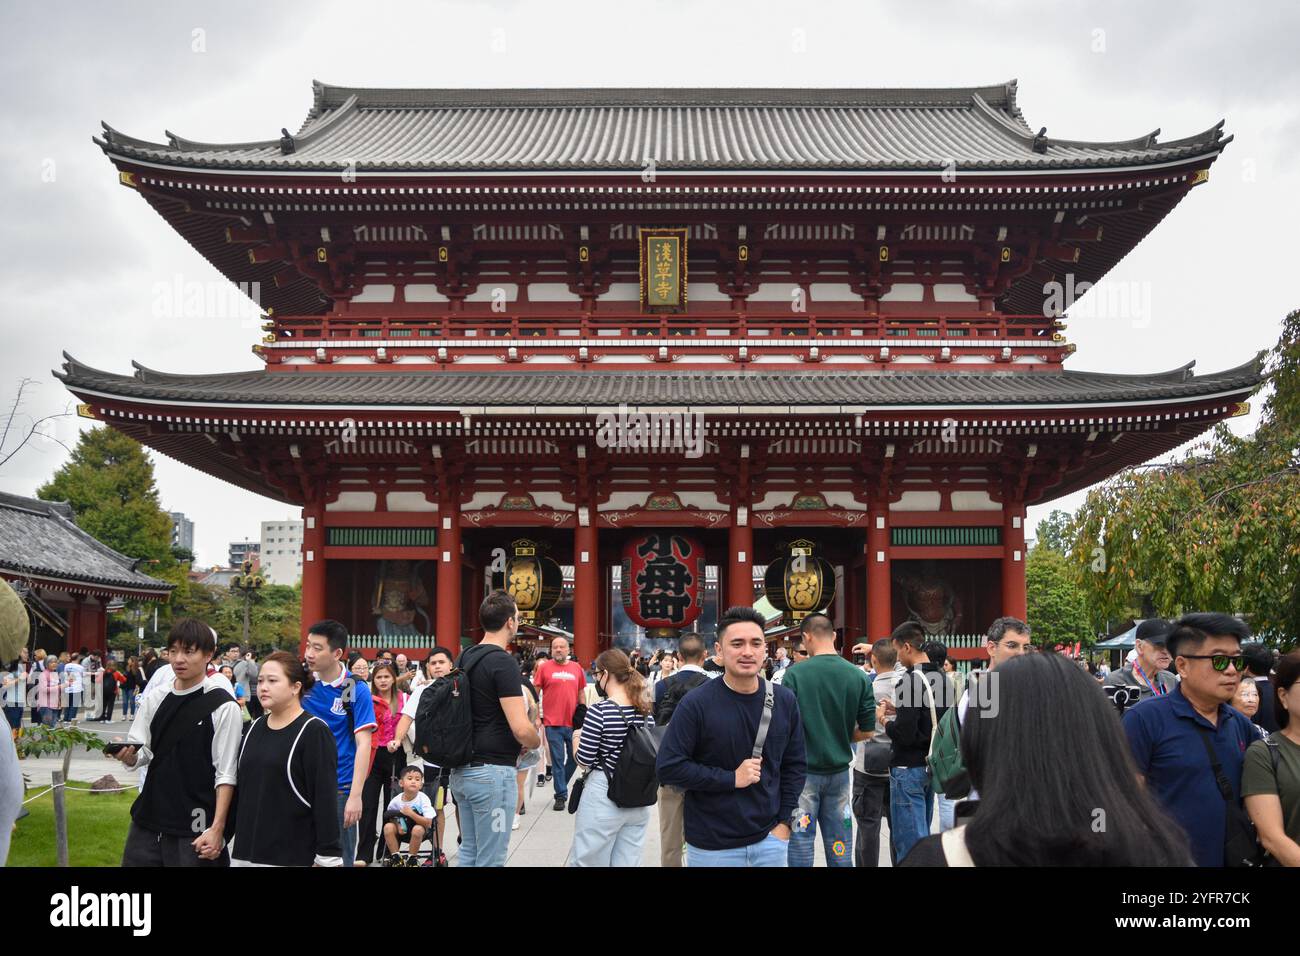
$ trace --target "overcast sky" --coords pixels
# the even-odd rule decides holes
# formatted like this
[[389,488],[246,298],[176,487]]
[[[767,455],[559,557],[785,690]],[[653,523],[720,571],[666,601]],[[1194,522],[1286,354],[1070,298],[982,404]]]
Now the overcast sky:
[[[63,410],[72,398],[50,374],[65,350],[95,367],[127,373],[131,361],[177,373],[254,369],[255,323],[153,316],[156,283],[221,281],[221,277],[132,191],[119,186],[110,163],[90,141],[102,120],[130,135],[161,141],[164,129],[206,142],[267,139],[298,128],[311,104],[311,79],[354,86],[538,87],[543,86],[967,86],[1019,80],[1019,102],[1030,125],[1061,138],[1120,140],[1161,128],[1163,140],[1194,134],[1225,118],[1235,140],[1199,187],[1108,278],[1138,284],[1150,301],[1150,318],[1075,320],[1067,335],[1079,348],[1069,368],[1121,372],[1161,371],[1195,360],[1201,373],[1237,365],[1276,342],[1282,316],[1300,303],[1294,289],[1295,223],[1300,221],[1300,57],[1300,9],[1295,4],[959,2],[781,2],[403,3],[71,3],[6,1],[0,16],[0,75],[5,93],[0,111],[0,298],[8,341],[0,353],[0,399],[7,410],[20,378],[36,379],[23,408],[34,417]],[[297,516],[296,509],[237,489],[155,453],[162,505],[192,518],[199,561],[224,564],[227,541],[258,537],[260,521]],[[61,445],[38,439],[0,471],[0,490],[30,495],[67,458]],[[86,423],[71,417],[53,430],[68,445]],[[1030,528],[1052,507],[1076,507],[1081,494],[1030,512]]]

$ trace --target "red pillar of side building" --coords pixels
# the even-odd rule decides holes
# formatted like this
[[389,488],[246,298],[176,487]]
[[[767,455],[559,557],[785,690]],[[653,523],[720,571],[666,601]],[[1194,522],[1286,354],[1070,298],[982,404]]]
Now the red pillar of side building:
[[725,607],[738,606],[751,607],[754,602],[753,579],[753,532],[747,521],[744,525],[734,516],[728,535],[728,565],[726,579],[726,600]]
[[599,653],[600,588],[601,584],[597,528],[589,523],[584,525],[580,521],[574,532],[573,560],[574,564],[574,594],[573,598],[574,652],[580,664],[585,667],[589,666]]
[[459,654],[462,642],[462,585],[461,530],[459,524],[459,490],[454,486],[439,501],[439,519],[437,544],[436,601],[436,643]]
[[867,640],[874,641],[889,636],[892,629],[890,538],[888,511],[883,508],[870,511],[866,548],[866,596]]
[[1025,620],[1027,616],[1027,599],[1024,557],[1025,553],[1024,506],[1018,502],[1004,502],[1002,577],[1002,615],[1013,616]]
[[326,535],[324,525],[325,509],[323,499],[307,503],[301,514],[304,522],[303,539],[302,601],[300,622],[301,634],[300,651],[305,650],[307,630],[310,626],[326,617],[326,577],[324,551]]

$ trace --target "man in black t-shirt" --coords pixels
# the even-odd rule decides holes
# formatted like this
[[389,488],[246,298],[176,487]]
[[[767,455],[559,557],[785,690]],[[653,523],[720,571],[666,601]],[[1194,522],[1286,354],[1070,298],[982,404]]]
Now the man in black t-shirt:
[[462,652],[457,667],[469,672],[473,726],[473,750],[470,763],[452,770],[451,786],[461,810],[462,840],[457,865],[465,867],[484,866],[504,866],[517,799],[516,762],[522,751],[532,751],[542,744],[539,733],[529,719],[517,662],[506,649],[518,631],[518,614],[515,602],[505,591],[491,591],[480,606],[480,621],[486,633],[481,643]]

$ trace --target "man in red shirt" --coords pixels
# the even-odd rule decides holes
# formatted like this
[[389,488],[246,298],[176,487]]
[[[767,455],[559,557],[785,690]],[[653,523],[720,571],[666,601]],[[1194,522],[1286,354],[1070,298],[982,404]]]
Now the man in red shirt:
[[563,637],[555,637],[551,645],[551,659],[542,662],[535,670],[534,684],[542,693],[542,712],[553,775],[555,798],[553,810],[564,810],[567,803],[568,781],[577,769],[573,747],[573,716],[586,682],[582,667],[575,661],[569,659],[569,642]]

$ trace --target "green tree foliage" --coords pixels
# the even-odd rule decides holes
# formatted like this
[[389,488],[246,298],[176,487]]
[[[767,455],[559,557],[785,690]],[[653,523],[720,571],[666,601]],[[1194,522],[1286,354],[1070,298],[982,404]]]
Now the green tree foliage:
[[37,490],[37,496],[46,501],[69,501],[79,527],[108,546],[130,557],[144,559],[141,570],[151,574],[174,568],[176,564],[171,552],[170,518],[160,507],[152,462],[138,443],[112,428],[102,426],[82,433],[69,461],[61,467],[51,480]]
[[1047,518],[1039,522],[1035,532],[1035,548],[1042,547],[1064,555],[1071,550],[1072,538],[1071,540],[1072,514],[1055,508]]
[[1088,646],[1094,642],[1095,635],[1089,620],[1086,596],[1069,568],[1065,555],[1044,545],[1037,545],[1029,553],[1025,564],[1028,616],[1033,642],[1046,648],[1080,642]]
[[1267,381],[1271,389],[1255,434],[1240,439],[1222,424],[1175,462],[1126,470],[1090,492],[1071,525],[1070,559],[1095,614],[1105,619],[1126,616],[1148,595],[1158,614],[1171,615],[1196,610],[1244,613],[1255,632],[1290,644],[1300,633],[1300,310],[1285,317],[1282,337],[1267,359]]

